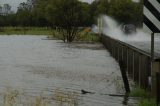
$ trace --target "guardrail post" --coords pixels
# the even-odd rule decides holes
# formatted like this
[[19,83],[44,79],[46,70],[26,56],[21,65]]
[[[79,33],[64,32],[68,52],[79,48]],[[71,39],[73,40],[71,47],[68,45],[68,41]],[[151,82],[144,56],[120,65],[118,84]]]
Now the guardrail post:
[[119,59],[119,46],[117,42],[117,46],[116,51],[117,52],[116,56],[117,60],[116,58],[117,62]]
[[139,55],[136,51],[134,54],[134,81],[138,83],[139,85]]
[[132,72],[132,77],[134,81],[135,74],[134,70],[135,72],[134,67],[135,61],[134,63],[135,59],[135,51],[133,51],[132,56],[133,54],[133,59],[132,63],[133,67]]
[[119,61],[122,61],[123,59],[123,46],[121,45],[119,45]]
[[127,72],[127,49],[125,45],[123,48],[123,57],[124,65]]
[[126,48],[126,69],[128,73],[128,69],[129,65],[128,64],[129,60],[128,56],[129,58],[128,53],[128,48]]
[[160,106],[160,73],[159,71],[156,75],[157,85],[157,106]]
[[[140,87],[146,88],[150,88],[149,89],[154,97],[157,97],[157,101],[160,101],[160,96],[159,92],[160,86],[160,74],[159,76],[160,70],[160,59],[158,59],[154,60],[154,52],[153,54],[154,49],[152,49],[152,56],[149,54],[143,51],[117,40],[111,38],[106,36],[102,36],[102,41],[105,46],[112,55],[116,60],[123,61],[123,65],[124,69],[125,70],[129,73],[127,74],[132,74],[133,79],[138,83]],[[152,48],[154,47],[152,43]]]
[[116,41],[115,44],[115,58],[118,62],[118,45]]
[[152,81],[151,88],[151,92],[153,97],[157,97],[158,96],[157,92],[158,94],[157,89],[157,85],[156,74],[160,72],[160,61],[152,61],[151,65],[152,63],[151,70],[151,75]]
[[133,63],[134,65],[133,60],[133,51],[130,49],[128,49],[128,74],[131,78],[133,75]]
[[141,73],[142,75],[141,70],[141,54],[139,54],[139,85],[141,88]]
[[130,93],[130,88],[129,83],[125,69],[125,67],[123,61],[119,61],[120,68],[122,76],[123,82],[124,82],[124,86],[126,91],[126,93]]
[[147,89],[148,87],[148,77],[147,73],[148,69],[148,60],[146,56],[142,55],[141,56],[141,62],[140,60],[141,64],[140,71],[141,69],[140,74],[140,84],[142,88]]

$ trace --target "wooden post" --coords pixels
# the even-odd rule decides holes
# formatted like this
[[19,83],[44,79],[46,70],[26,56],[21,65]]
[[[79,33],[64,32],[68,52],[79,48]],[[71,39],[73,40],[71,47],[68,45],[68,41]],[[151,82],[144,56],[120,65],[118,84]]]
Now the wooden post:
[[133,73],[133,50],[129,49],[128,50],[128,73],[129,77],[131,77],[132,79]]
[[128,57],[128,48],[126,48],[126,69],[128,74],[128,66],[129,68],[128,64],[128,60],[129,62]]
[[154,33],[152,33],[151,36],[151,88],[152,96],[156,97],[156,75],[157,65],[154,61]]
[[133,51],[133,64],[132,75],[133,81],[135,77],[135,66],[134,68],[135,64],[135,51]]
[[154,59],[154,33],[152,33],[151,36],[151,60],[153,63]]
[[152,68],[151,76],[152,80],[151,87],[152,96],[155,97],[157,97],[157,84],[156,75],[158,71],[159,73],[160,67],[160,62],[156,61],[155,61],[151,63],[153,64],[152,65],[151,70]]
[[157,100],[157,106],[160,106],[160,73],[158,71],[156,75],[157,85],[157,98],[156,96]]
[[125,67],[123,61],[119,61],[120,68],[123,80],[125,89],[126,91],[126,93],[130,93],[130,89],[129,82],[127,76]]
[[147,57],[145,55],[141,55],[141,68],[140,66],[141,70],[140,72],[141,78],[140,76],[141,80],[140,78],[141,86],[142,88],[147,89],[148,87],[148,83],[147,85],[148,81],[148,77],[147,73],[148,69],[147,64],[148,66],[147,62],[148,64],[147,60],[148,61]]
[[125,45],[123,48],[123,60],[126,71],[127,71],[127,47]]
[[141,54],[139,54],[139,87],[141,87],[141,73],[142,75],[141,70]]
[[139,54],[140,53],[136,52],[134,54],[134,81],[136,81],[139,85]]

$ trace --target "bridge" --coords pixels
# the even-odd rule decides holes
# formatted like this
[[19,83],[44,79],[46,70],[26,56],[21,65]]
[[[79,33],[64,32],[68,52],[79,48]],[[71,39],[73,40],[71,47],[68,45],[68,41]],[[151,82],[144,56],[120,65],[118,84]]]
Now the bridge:
[[152,63],[151,58],[151,53],[148,52],[142,49],[140,49],[134,46],[116,39],[110,37],[103,34],[101,36],[101,40],[104,45],[110,53],[117,61],[117,62],[121,62],[124,64],[125,70],[129,77],[135,81],[140,87],[145,89],[150,92],[155,97],[159,98],[159,94],[160,84],[160,56],[157,54],[155,54],[154,60]]
[[157,103],[160,104],[160,58],[160,50],[159,50],[155,52],[154,47],[154,33],[160,33],[160,1],[158,0],[144,0],[143,13],[143,27],[144,31],[151,35],[151,43],[148,48],[146,49],[151,48],[150,50],[146,50],[142,47],[143,48],[140,48],[136,46],[126,42],[123,42],[119,40],[103,34],[101,34],[102,28],[103,27],[102,23],[102,19],[98,19],[98,22],[99,32],[101,36],[101,40],[104,45],[108,50],[112,56],[113,57],[121,64],[123,64],[123,68],[130,78],[134,80],[136,84],[150,92],[152,95],[152,96],[157,98]]

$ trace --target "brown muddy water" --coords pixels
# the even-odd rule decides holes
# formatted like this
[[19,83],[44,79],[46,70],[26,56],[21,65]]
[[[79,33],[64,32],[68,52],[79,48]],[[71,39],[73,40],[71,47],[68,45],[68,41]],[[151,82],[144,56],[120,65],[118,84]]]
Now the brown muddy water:
[[[101,44],[97,43],[76,43],[66,44],[60,41],[56,40],[43,40],[44,36],[0,36],[0,106],[6,106],[3,104],[15,104],[12,106],[35,106],[42,106],[42,105],[35,105],[38,104],[42,104],[45,106],[127,106],[122,103],[126,100],[122,97],[116,97],[110,96],[107,94],[124,94],[123,88],[123,84],[121,76],[119,67],[117,63],[110,55]],[[133,106],[135,103],[135,99],[128,99],[128,106]],[[92,93],[83,94],[82,95],[81,90],[90,91]]]

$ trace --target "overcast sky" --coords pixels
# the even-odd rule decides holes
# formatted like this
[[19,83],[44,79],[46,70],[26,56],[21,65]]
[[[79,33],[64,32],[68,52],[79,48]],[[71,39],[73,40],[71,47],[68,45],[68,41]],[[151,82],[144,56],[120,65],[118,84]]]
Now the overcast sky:
[[27,0],[0,0],[0,4],[4,4],[7,3],[11,5],[13,7],[11,9],[15,11],[20,3],[25,1]]
[[94,1],[95,0],[80,0],[82,1],[90,3]]
[[[14,10],[15,11],[20,3],[23,2],[28,1],[26,0],[0,0],[0,4],[4,4],[7,3],[11,5],[12,6],[12,10]],[[90,3],[95,0],[80,0],[82,1]],[[132,0],[135,1],[140,1],[138,0]]]
[[[23,2],[28,1],[26,0],[0,0],[0,4],[4,4],[7,3],[11,5],[12,6],[12,10],[14,10],[15,11],[20,3]],[[80,0],[82,1],[86,1],[90,3],[92,3],[90,2],[94,0]]]

